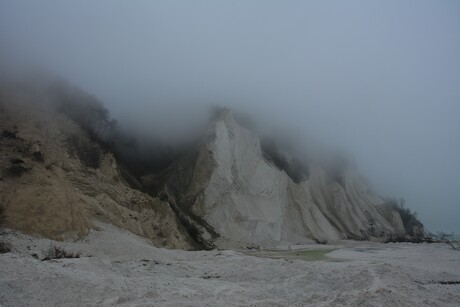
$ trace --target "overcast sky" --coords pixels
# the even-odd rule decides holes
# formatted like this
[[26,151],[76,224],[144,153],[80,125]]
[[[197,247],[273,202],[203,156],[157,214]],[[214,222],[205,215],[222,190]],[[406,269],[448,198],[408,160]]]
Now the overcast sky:
[[259,116],[277,127],[318,138],[349,153],[380,194],[405,198],[407,206],[416,210],[428,230],[460,231],[460,1],[165,1],[0,1],[0,56],[38,62],[66,77],[69,81],[98,96],[121,122],[134,128],[159,131],[188,129],[200,116],[203,106],[212,103],[230,106]]

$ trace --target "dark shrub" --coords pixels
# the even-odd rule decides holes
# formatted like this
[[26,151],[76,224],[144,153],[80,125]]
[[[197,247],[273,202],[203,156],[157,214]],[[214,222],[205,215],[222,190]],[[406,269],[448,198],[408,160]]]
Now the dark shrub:
[[101,154],[101,148],[97,144],[84,139],[76,137],[74,134],[67,139],[67,143],[70,151],[72,155],[76,156],[86,167],[94,168],[98,168],[102,159]]
[[11,252],[11,248],[10,244],[9,244],[5,242],[1,242],[0,240],[0,254],[2,254],[6,253]]
[[30,171],[30,169],[22,166],[23,165],[18,164],[14,164],[7,169],[7,174],[14,177],[18,177],[29,171]]
[[102,102],[95,97],[75,87],[70,86],[66,81],[57,81],[50,86],[49,91],[55,102],[58,110],[66,115],[86,131],[93,133],[102,140],[106,140],[116,124],[115,121],[111,120],[108,115],[108,110],[103,106]]
[[296,183],[299,183],[309,178],[309,168],[298,160],[296,159],[291,159],[291,162],[280,152],[277,144],[273,140],[269,139],[264,139],[261,143],[262,153],[263,151],[264,158],[271,162],[278,168],[285,171],[288,176]]
[[395,199],[386,199],[387,203],[391,205],[393,209],[397,211],[401,217],[406,234],[410,236],[415,240],[423,239],[424,235],[423,229],[423,225],[417,218],[417,213],[412,211],[408,208],[405,207],[405,202],[403,198],[399,202]]
[[326,161],[324,167],[329,178],[333,182],[335,182],[342,186],[346,190],[346,183],[345,185],[344,175],[347,168],[351,163],[349,159],[344,153],[337,152],[326,158]]
[[68,259],[73,258],[79,258],[81,254],[76,253],[72,253],[64,250],[62,248],[51,245],[45,252],[45,257],[41,260],[43,261],[55,259],[59,259],[66,258]]
[[5,221],[6,217],[6,212],[5,208],[3,204],[0,204],[0,235],[2,232]]
[[[114,153],[115,157],[119,164],[123,164],[130,173],[135,176],[137,181],[143,175],[157,172],[167,167],[170,163],[181,155],[185,151],[180,148],[172,148],[159,140],[142,140],[141,144],[138,143],[139,139],[135,138],[128,134],[121,131],[120,130],[116,121],[111,119],[108,111],[100,100],[93,96],[77,88],[70,85],[64,80],[58,80],[49,86],[48,90],[58,111],[64,114],[82,128],[88,134],[90,141],[94,144],[98,144],[100,149]],[[98,156],[94,147],[84,151],[76,152],[82,162],[88,166],[94,168],[98,166]]]
[[40,151],[36,151],[32,153],[32,156],[33,160],[37,161],[38,162],[44,162],[44,157],[42,152]]
[[[1,236],[4,232],[4,228],[3,228],[6,216],[5,209],[5,208],[1,203],[0,205],[0,234]],[[11,247],[10,244],[6,243],[7,242],[0,241],[0,254],[7,253],[11,251]]]
[[14,164],[20,164],[25,162],[21,159],[15,158],[13,159],[11,159],[11,163]]
[[2,133],[2,137],[6,138],[15,139],[16,139],[16,135],[15,133],[8,130],[4,130]]

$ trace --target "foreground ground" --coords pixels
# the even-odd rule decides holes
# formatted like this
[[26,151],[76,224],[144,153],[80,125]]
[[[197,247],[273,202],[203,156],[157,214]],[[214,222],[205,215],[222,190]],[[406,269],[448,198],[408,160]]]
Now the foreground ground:
[[[375,244],[367,242],[345,242],[341,245],[292,247],[292,250],[243,252],[231,251],[187,252],[155,248],[142,238],[109,225],[100,224],[100,230],[91,232],[84,240],[76,242],[57,242],[16,234],[7,234],[4,239],[12,244],[13,252],[0,255],[0,306],[83,306],[87,305],[166,306],[186,305],[191,306],[300,306],[304,305],[333,306],[459,306],[460,300],[460,262],[460,252],[441,244]],[[81,258],[41,261],[51,245],[59,246],[69,252],[79,253]]]

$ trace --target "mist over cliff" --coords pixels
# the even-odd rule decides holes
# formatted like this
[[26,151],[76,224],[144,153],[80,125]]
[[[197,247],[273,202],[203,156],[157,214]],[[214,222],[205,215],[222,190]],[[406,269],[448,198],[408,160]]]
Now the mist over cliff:
[[161,144],[168,156],[168,146],[189,146],[206,127],[210,116],[210,106],[225,106],[249,115],[256,126],[267,135],[274,135],[295,145],[322,154],[321,144],[346,152],[373,184],[379,195],[405,197],[407,206],[416,210],[428,230],[459,231],[460,137],[460,5],[454,1],[421,1],[416,3],[392,1],[383,3],[289,2],[172,2],[136,3],[104,1],[81,1],[69,4],[58,1],[2,1],[0,5],[0,62],[7,66],[40,65],[62,76],[99,98],[124,135],[137,137],[142,151],[149,153],[148,143]]

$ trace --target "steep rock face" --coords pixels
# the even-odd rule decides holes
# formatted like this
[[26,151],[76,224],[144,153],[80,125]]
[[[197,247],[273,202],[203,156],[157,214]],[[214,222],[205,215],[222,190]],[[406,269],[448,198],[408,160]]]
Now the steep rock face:
[[144,180],[150,186],[163,182],[165,194],[185,213],[191,215],[205,238],[215,241],[220,234],[220,239],[258,244],[271,244],[277,242],[304,242],[313,239],[319,241],[330,241],[348,238],[363,239],[393,235],[401,230],[383,216],[375,206],[384,203],[366,184],[364,180],[351,168],[346,168],[340,172],[340,180],[333,179],[318,165],[310,165],[308,177],[297,183],[284,171],[276,166],[263,152],[259,137],[254,133],[240,126],[230,110],[226,110],[211,124],[203,141],[196,150],[175,163],[161,174]]
[[130,188],[120,174],[120,169],[112,153],[105,149],[65,115],[56,111],[45,97],[38,95],[30,95],[20,91],[4,88],[1,92],[0,113],[0,201],[6,212],[6,225],[26,233],[43,236],[54,239],[73,239],[82,238],[92,227],[92,219],[100,219],[149,238],[155,245],[172,248],[193,249],[193,242],[177,219],[169,204],[135,189]]
[[397,230],[396,235],[400,235],[405,233],[404,225],[401,217],[399,213],[390,205],[386,203],[377,206],[377,209],[382,216]]

